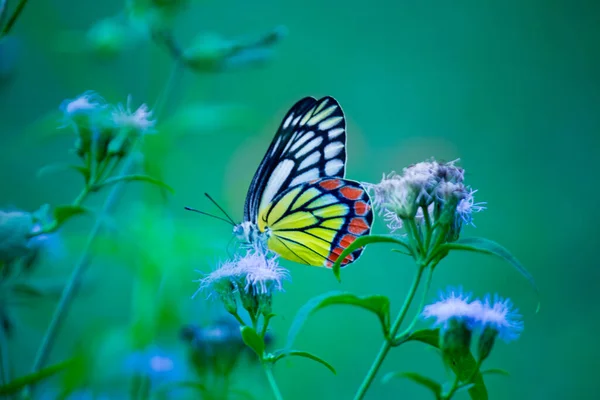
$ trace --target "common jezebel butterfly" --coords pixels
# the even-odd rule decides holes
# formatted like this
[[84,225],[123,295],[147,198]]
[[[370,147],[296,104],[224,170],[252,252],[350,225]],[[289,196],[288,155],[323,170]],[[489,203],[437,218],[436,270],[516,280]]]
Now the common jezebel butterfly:
[[[370,233],[373,217],[372,208],[369,196],[359,182],[345,179],[346,151],[346,124],[343,112],[338,102],[333,97],[324,97],[318,100],[312,97],[307,97],[298,101],[286,114],[252,180],[246,197],[243,222],[234,226],[234,233],[238,238],[250,243],[260,242],[286,259],[309,265],[331,267],[343,250],[359,237]],[[361,254],[363,249],[359,248],[343,259],[342,266],[354,262]]]

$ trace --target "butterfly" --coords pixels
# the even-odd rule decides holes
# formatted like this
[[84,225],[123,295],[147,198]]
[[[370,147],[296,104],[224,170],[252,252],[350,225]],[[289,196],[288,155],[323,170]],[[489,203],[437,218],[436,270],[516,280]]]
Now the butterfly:
[[[343,112],[338,102],[333,97],[324,97],[318,100],[312,97],[307,97],[298,101],[286,114],[252,180],[246,196],[243,222],[235,225],[233,231],[237,238],[248,243],[261,243],[285,259],[313,266],[331,267],[345,248],[359,237],[370,234],[373,218],[372,205],[368,194],[359,182],[344,179],[346,163],[346,124]],[[346,256],[341,265],[345,266],[357,260],[364,249],[360,248]]]

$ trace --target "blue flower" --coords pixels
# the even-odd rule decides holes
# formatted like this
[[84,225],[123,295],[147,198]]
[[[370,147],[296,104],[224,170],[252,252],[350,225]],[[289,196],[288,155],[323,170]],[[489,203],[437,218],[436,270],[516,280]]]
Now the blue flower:
[[523,330],[523,322],[517,308],[514,308],[510,299],[504,299],[498,295],[494,295],[493,303],[490,296],[488,295],[482,305],[477,321],[477,328],[483,332],[487,329],[493,330],[499,338],[508,343],[509,342],[518,339]]
[[481,313],[482,303],[478,300],[470,302],[471,294],[464,294],[461,289],[450,289],[445,293],[441,293],[439,301],[435,303],[425,306],[422,313],[422,317],[426,319],[431,318],[435,318],[434,326],[439,326],[446,328],[451,320],[457,320],[464,321],[471,329],[476,325]]

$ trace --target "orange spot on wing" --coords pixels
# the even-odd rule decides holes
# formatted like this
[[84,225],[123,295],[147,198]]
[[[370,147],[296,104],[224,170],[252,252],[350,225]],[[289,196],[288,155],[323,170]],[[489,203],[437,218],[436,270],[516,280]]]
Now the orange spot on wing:
[[356,236],[349,234],[347,234],[343,236],[339,243],[341,247],[346,248],[352,243],[353,243],[356,238]]
[[330,268],[334,265],[333,264],[331,261],[327,260],[324,263],[325,267]]
[[327,190],[333,190],[338,188],[343,184],[337,179],[329,179],[321,182],[319,185],[323,188]]
[[[341,254],[344,250],[344,249],[340,247],[336,247],[336,248],[332,250],[328,258],[330,260],[333,262],[336,262]],[[340,264],[345,265],[353,261],[354,261],[354,257],[352,254],[348,254]],[[325,264],[326,264],[327,267],[327,261]]]
[[357,201],[354,205],[354,209],[356,214],[360,216],[366,215],[370,209],[370,207],[366,202],[362,201]]
[[352,219],[348,227],[348,231],[356,235],[360,235],[367,231],[369,227],[363,218],[359,218],[357,217]]
[[356,200],[362,196],[363,192],[363,190],[358,188],[346,186],[340,189],[340,193],[347,199],[352,200]]

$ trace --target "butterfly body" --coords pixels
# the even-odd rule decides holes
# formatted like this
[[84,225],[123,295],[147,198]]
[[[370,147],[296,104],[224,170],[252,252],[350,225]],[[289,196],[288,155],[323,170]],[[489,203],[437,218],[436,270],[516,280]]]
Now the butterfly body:
[[[234,235],[248,243],[256,243],[274,251],[284,258],[309,265],[330,267],[337,259],[340,253],[358,237],[369,234],[373,218],[369,196],[358,182],[344,179],[346,156],[345,148],[346,134],[344,115],[337,101],[329,96],[318,100],[308,97],[299,101],[289,110],[256,172],[249,188],[245,204],[244,221],[233,228]],[[362,252],[362,248],[355,251],[342,260],[343,266],[356,260]]]

